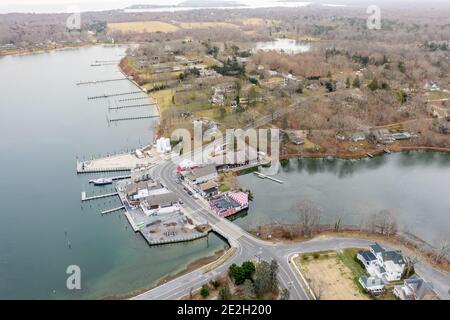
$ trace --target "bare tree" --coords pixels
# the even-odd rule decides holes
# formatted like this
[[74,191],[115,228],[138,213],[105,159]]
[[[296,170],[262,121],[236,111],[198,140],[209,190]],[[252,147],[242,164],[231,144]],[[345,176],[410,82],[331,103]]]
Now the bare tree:
[[388,209],[384,209],[386,210],[382,210],[379,214],[380,222],[381,233],[389,237],[389,236],[394,235],[397,233],[397,222],[395,217],[394,212]]
[[320,222],[320,218],[322,211],[319,207],[317,207],[313,202],[306,200],[298,202],[293,209],[298,216],[299,221],[302,233],[306,237],[310,237],[314,234],[318,227]]
[[438,246],[435,251],[434,256],[436,262],[441,262],[447,259],[449,259],[450,255],[450,239],[445,239],[447,240],[442,240]]

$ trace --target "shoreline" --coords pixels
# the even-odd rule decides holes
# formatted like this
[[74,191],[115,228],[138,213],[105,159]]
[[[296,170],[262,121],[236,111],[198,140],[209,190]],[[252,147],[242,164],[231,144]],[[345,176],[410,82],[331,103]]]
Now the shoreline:
[[128,300],[170,281],[186,274],[202,268],[208,265],[221,259],[221,258],[225,253],[229,249],[221,249],[216,251],[211,255],[205,256],[192,261],[187,263],[184,268],[178,271],[174,271],[173,273],[170,273],[158,279],[154,285],[148,287],[144,287],[134,290],[122,295],[118,295],[106,296],[98,298],[98,300]]
[[[360,230],[355,227],[344,227],[339,231],[334,231],[330,228],[318,231],[312,238],[306,238],[300,235],[296,235],[289,239],[282,235],[283,227],[294,227],[296,226],[288,223],[283,225],[267,225],[246,230],[255,237],[261,240],[279,242],[288,244],[292,243],[296,243],[330,237],[340,237],[357,238],[384,243],[400,248],[409,255],[418,256],[425,262],[429,264],[438,270],[446,273],[450,275],[450,262],[448,259],[437,263],[433,258],[432,246],[423,240],[411,234],[399,233],[390,237],[377,233],[366,230]],[[267,234],[271,234],[272,238],[268,239]],[[422,247],[419,246],[421,242]],[[327,227],[325,225],[321,227]]]

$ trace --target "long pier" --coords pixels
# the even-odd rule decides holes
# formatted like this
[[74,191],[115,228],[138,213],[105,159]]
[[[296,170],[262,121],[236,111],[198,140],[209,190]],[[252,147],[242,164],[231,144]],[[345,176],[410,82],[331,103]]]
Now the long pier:
[[117,106],[109,107],[109,110],[117,110],[131,108],[135,108],[151,106],[155,106],[157,104],[148,103],[146,104],[137,104],[133,105]]
[[138,116],[130,117],[116,118],[108,119],[109,122],[116,122],[120,121],[135,120],[142,119],[157,118],[160,116],[156,115],[149,115],[147,116]]
[[114,208],[107,210],[102,211],[101,214],[102,215],[108,214],[111,213],[125,209],[125,206],[121,206],[121,207]]
[[135,94],[146,93],[143,91],[133,91],[129,92],[114,94],[106,94],[98,96],[94,96],[88,97],[88,100],[98,99],[105,98],[113,97],[118,96],[130,95]]
[[254,174],[263,179],[268,179],[278,183],[283,184],[283,181],[269,176],[263,174],[259,172],[254,172]]
[[87,192],[82,192],[81,195],[81,201],[83,202],[95,200],[110,197],[119,195],[118,194],[117,192],[113,193],[111,193],[100,195],[88,197],[86,193]]
[[117,172],[121,172],[130,171],[134,168],[130,167],[120,167],[100,168],[86,169],[83,165],[84,162],[80,161],[77,160],[76,166],[77,172],[77,174],[90,173],[100,173]]
[[119,102],[124,102],[133,101],[137,100],[150,99],[150,97],[139,97],[135,98],[129,98],[116,100]]
[[111,82],[120,81],[130,80],[126,78],[118,78],[116,79],[109,79],[101,80],[85,81],[81,81],[77,83],[75,84],[79,86],[81,85],[96,84]]

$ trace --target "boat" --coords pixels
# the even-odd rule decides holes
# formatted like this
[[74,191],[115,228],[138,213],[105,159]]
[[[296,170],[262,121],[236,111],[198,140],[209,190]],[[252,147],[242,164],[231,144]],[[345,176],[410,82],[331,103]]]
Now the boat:
[[101,179],[90,180],[89,183],[93,183],[95,185],[108,185],[113,183],[113,179],[109,178],[99,178]]

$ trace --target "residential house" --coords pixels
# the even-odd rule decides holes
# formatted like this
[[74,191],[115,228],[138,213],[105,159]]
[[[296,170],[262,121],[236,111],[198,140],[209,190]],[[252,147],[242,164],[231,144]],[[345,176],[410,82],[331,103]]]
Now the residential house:
[[390,144],[394,142],[395,142],[395,140],[392,136],[388,129],[382,128],[380,129],[373,129],[370,131],[368,139],[369,139],[371,143],[376,144]]
[[376,295],[380,294],[384,292],[384,283],[381,279],[374,277],[361,276],[359,279],[359,282],[364,289],[374,295]]
[[351,139],[353,142],[357,142],[366,140],[366,136],[364,132],[356,132],[352,134]]
[[379,278],[385,282],[388,282],[400,280],[406,265],[405,259],[404,258],[400,251],[390,251],[386,250],[381,246],[377,243],[370,246],[370,251],[360,251],[357,255],[357,259],[361,261],[365,267],[368,273],[373,277]]
[[440,87],[433,81],[429,80],[427,80],[424,86],[425,91],[426,90],[435,91],[440,91]]
[[439,295],[435,292],[431,283],[425,281],[417,275],[414,275],[409,278],[405,280],[403,285],[395,286],[393,292],[395,296],[402,300],[439,300]]

